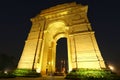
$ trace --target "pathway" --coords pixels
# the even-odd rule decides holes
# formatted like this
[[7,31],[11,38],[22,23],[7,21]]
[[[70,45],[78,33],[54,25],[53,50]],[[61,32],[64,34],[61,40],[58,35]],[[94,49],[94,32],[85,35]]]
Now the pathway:
[[44,76],[46,77],[33,78],[20,77],[12,78],[8,78],[0,79],[1,80],[65,80],[64,77],[65,76]]

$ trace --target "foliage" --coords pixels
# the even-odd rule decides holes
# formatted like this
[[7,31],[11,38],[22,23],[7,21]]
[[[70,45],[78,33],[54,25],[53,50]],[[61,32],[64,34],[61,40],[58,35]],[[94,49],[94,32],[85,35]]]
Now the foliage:
[[19,77],[40,77],[42,75],[40,73],[36,73],[36,71],[35,70],[25,69],[17,69],[12,73]]
[[69,73],[67,74],[66,79],[75,79],[73,80],[77,79],[88,80],[120,80],[120,77],[118,76],[114,73],[113,73],[109,70],[104,70],[90,69],[75,69],[73,70]]

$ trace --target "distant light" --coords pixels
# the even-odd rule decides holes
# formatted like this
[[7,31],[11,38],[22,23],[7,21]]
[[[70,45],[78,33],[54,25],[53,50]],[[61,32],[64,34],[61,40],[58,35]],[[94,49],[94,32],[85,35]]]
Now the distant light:
[[109,69],[113,71],[114,69],[114,67],[110,65],[109,66],[108,65]]
[[6,74],[8,74],[8,71],[6,70],[3,72]]

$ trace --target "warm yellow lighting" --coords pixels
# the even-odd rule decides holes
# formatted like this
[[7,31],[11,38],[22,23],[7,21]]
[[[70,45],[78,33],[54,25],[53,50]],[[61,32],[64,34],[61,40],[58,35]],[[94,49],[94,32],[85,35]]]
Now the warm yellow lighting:
[[[46,71],[55,72],[56,57],[56,49],[57,41],[61,38],[67,38],[67,47],[68,55],[67,53],[68,63],[68,72],[75,68],[99,69],[106,68],[104,61],[102,57],[99,49],[94,35],[94,31],[92,31],[91,27],[86,15],[87,7],[85,6],[80,6],[77,4],[71,4],[66,3],[65,5],[55,6],[54,8],[50,8],[44,11],[42,11],[42,14],[40,14],[33,18],[32,23],[33,24],[31,28],[30,32],[28,35],[28,37],[25,43],[24,49],[20,60],[18,65],[18,69],[31,69],[29,70],[36,69],[37,74],[38,73],[41,73],[42,75],[46,75]],[[112,70],[115,68],[111,68]]]
[[40,68],[36,69],[37,74],[38,73],[42,72],[41,71]]
[[109,66],[110,70],[114,71],[112,70],[114,70],[114,67],[110,65]]
[[50,62],[47,63],[50,65]]
[[[64,15],[68,14],[68,11],[65,11],[61,12],[55,14],[57,15]],[[54,14],[52,14],[44,16],[47,18],[51,18],[55,16]]]
[[3,72],[6,74],[8,74],[8,71],[6,70]]
[[68,11],[65,11],[58,14],[63,15],[64,15],[68,13]]
[[41,64],[37,63],[36,68],[36,72],[39,73],[41,72],[40,65]]

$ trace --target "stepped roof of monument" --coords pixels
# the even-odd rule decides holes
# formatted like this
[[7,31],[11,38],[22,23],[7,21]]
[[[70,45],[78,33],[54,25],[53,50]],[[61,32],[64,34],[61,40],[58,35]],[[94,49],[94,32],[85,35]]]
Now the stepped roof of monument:
[[50,13],[59,11],[64,10],[66,9],[71,10],[71,9],[77,7],[75,8],[79,7],[83,8],[84,7],[88,7],[81,4],[77,4],[76,2],[72,2],[70,3],[66,3],[57,5],[44,10],[42,10],[40,14],[42,15],[49,14]]
[[41,17],[45,18],[43,17],[48,18],[52,18],[58,16],[66,15],[67,14],[71,14],[72,13],[73,14],[77,12],[83,12],[87,13],[88,7],[87,5],[78,4],[75,2],[71,2],[73,3],[66,3],[57,5],[49,8],[41,11],[40,14],[39,14],[32,18],[31,19],[33,22],[33,18],[34,19],[38,17],[43,18]]

